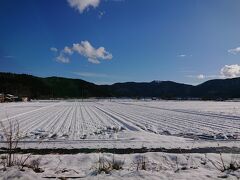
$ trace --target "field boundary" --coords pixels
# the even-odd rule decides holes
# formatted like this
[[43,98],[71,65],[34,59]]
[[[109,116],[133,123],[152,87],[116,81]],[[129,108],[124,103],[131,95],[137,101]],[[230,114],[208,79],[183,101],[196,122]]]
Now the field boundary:
[[[240,148],[236,147],[227,147],[223,146],[225,147],[214,147],[196,148],[188,149],[174,148],[170,149],[164,148],[135,148],[137,149],[129,148],[102,148],[98,149],[92,148],[76,148],[72,149],[60,148],[53,148],[35,149],[31,148],[25,149],[18,148],[14,150],[14,153],[25,154],[31,153],[32,154],[38,155],[55,154],[75,154],[82,153],[86,154],[93,153],[103,153],[124,154],[133,154],[137,153],[158,152],[171,153],[178,154],[199,153],[204,153],[202,154],[211,153],[223,153],[240,154]],[[5,154],[7,150],[6,148],[0,148],[0,154]]]

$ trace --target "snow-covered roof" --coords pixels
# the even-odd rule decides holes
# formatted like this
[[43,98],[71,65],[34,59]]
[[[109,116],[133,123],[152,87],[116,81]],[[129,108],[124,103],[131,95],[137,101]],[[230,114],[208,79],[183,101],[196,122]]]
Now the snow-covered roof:
[[7,94],[7,96],[12,97],[15,95]]

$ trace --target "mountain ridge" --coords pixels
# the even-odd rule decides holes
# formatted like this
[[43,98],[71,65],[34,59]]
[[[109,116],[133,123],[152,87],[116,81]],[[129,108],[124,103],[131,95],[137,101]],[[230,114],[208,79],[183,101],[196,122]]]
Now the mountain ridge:
[[132,98],[149,97],[156,97],[165,99],[188,98],[213,99],[219,99],[240,98],[240,78],[224,79],[217,79],[209,80],[198,85],[192,85],[170,81],[159,81],[155,80],[150,82],[128,82],[116,83],[109,85],[98,85],[81,79],[67,78],[54,76],[48,77],[41,77],[25,74],[6,73],[0,72],[0,93],[8,93],[16,95],[20,97],[27,96],[31,98],[41,99],[58,98],[73,98],[106,97],[128,97]]

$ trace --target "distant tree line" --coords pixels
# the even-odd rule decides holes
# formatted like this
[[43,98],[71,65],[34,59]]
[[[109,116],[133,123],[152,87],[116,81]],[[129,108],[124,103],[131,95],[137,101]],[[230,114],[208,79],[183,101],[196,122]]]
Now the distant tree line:
[[118,83],[111,85],[98,85],[83,80],[58,77],[52,77],[42,78],[24,74],[0,73],[0,93],[7,93],[22,97],[28,97],[34,99],[66,98],[78,98],[101,97],[112,97],[149,98],[153,97],[165,99],[185,99],[189,98],[212,99],[219,99],[240,98],[240,78],[211,80],[196,86],[178,83],[170,81],[157,81],[138,83],[134,82]]

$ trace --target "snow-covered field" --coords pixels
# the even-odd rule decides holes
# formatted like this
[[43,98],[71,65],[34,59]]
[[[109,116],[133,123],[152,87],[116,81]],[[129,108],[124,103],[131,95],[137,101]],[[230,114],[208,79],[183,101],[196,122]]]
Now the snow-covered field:
[[193,143],[201,145],[204,140],[204,146],[210,146],[214,144],[208,140],[222,141],[219,143],[224,143],[228,146],[237,146],[240,134],[240,102],[221,102],[199,101],[146,101],[124,100],[106,100],[84,101],[85,102],[77,101],[63,101],[49,102],[45,101],[22,103],[6,103],[0,104],[0,118],[6,128],[9,120],[19,122],[22,141],[29,143],[29,146],[36,146],[35,142],[43,142],[41,146],[52,147],[56,146],[64,148],[73,147],[89,147],[93,148],[104,147],[140,147],[144,145],[151,147],[164,147],[168,148],[177,147],[182,147],[186,148],[192,146]]
[[[17,147],[27,150],[33,147],[32,154],[37,151],[46,155],[30,155],[23,169],[18,165],[4,169],[4,154],[0,154],[0,179],[38,179],[55,178],[108,179],[127,179],[131,180],[144,179],[222,179],[240,179],[240,161],[239,157],[240,143],[240,102],[187,101],[169,101],[119,100],[115,100],[61,101],[39,101],[24,103],[10,103],[0,104],[0,119],[4,127],[8,127],[10,121],[14,123],[18,122],[21,139]],[[119,161],[122,166],[120,170],[112,170],[108,173],[97,173],[102,162],[106,163]],[[0,148],[6,146],[3,129],[1,126],[0,131]],[[128,154],[127,148],[138,150],[146,149],[148,153]],[[84,154],[77,154],[75,150],[83,150],[83,148],[93,149],[94,153]],[[227,149],[228,154],[208,153],[217,148]],[[98,153],[100,148],[113,149],[115,154],[105,153]],[[230,169],[222,171],[223,166],[229,167],[231,163],[237,163],[237,170]],[[32,167],[33,162],[38,165],[43,172],[35,173]],[[24,160],[29,154],[14,154],[16,159]],[[66,152],[61,150],[61,154],[56,154],[61,147],[72,154],[63,154]],[[116,154],[116,149],[119,150],[123,149],[124,154]],[[171,152],[175,149],[180,150],[178,154]],[[204,150],[198,155],[195,150]],[[47,153],[43,153],[48,147],[50,151]],[[141,169],[144,160],[145,169]],[[155,148],[157,152],[149,151]],[[6,153],[3,148],[1,153]]]

